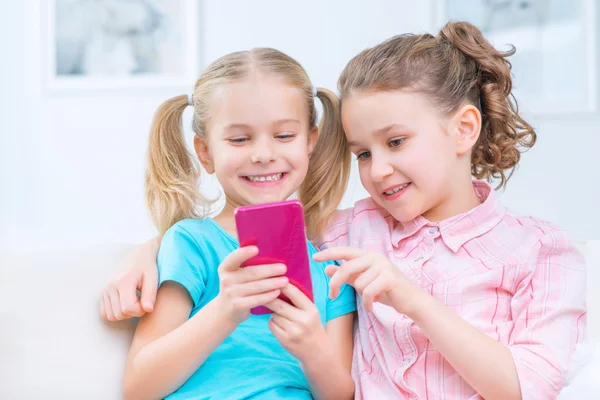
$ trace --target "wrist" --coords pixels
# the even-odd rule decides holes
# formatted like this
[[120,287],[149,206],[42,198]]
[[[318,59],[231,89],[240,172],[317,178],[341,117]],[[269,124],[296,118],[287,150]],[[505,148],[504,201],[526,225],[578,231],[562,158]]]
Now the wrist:
[[223,297],[219,294],[212,300],[207,304],[207,307],[211,307],[214,311],[214,312],[218,317],[220,323],[233,329],[246,319],[242,316],[241,316],[232,309],[233,308],[228,306],[226,301],[224,301]]
[[419,319],[423,314],[427,313],[427,308],[429,307],[429,303],[432,297],[429,293],[420,287],[413,283],[412,282],[409,290],[404,290],[404,296],[395,296],[394,308],[399,312],[404,314],[413,320]]
[[320,332],[316,333],[315,340],[307,344],[301,353],[297,357],[303,366],[304,365],[314,363],[320,363],[320,360],[331,358],[332,346],[325,330],[321,325],[319,331]]

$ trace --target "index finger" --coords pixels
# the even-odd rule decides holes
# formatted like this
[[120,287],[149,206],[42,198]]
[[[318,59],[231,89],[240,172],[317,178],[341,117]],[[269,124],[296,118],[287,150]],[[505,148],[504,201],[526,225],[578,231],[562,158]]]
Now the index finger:
[[281,292],[284,295],[298,308],[304,310],[313,306],[312,301],[299,289],[298,289],[294,284],[290,283],[284,287]]
[[365,254],[365,250],[355,248],[351,247],[333,247],[321,251],[313,255],[313,259],[318,262],[327,261],[331,261],[340,260],[349,261]]
[[299,313],[301,313],[300,309],[294,305],[291,305],[287,302],[278,298],[277,298],[272,301],[264,305],[270,309],[273,313],[278,314],[287,319],[291,321],[295,321],[299,320]]
[[220,268],[227,271],[233,271],[239,269],[244,262],[250,259],[258,254],[258,248],[255,246],[249,246],[245,247],[242,247],[235,250],[226,257],[221,264]]

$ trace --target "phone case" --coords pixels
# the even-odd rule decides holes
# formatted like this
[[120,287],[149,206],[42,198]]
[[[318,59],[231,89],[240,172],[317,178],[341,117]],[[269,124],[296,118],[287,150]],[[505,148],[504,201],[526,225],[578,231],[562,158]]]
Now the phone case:
[[[257,247],[259,252],[256,256],[244,263],[243,267],[248,267],[265,264],[282,263],[288,267],[285,276],[313,302],[313,296],[311,274],[303,210],[301,203],[296,200],[282,202],[240,207],[235,210],[235,217],[239,241],[241,247],[253,245]],[[262,305],[250,311],[255,315],[268,314],[272,311]],[[279,298],[289,302],[283,294]]]

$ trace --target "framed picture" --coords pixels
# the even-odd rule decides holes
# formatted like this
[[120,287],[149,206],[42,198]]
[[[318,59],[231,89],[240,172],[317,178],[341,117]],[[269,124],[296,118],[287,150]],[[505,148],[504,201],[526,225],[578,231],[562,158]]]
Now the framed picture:
[[195,0],[44,0],[42,4],[43,56],[44,86],[50,91],[90,89],[99,90],[164,86],[192,86],[199,73],[200,57],[199,1]]
[[516,53],[509,59],[512,64],[514,90],[520,109],[533,114],[559,114],[590,113],[596,111],[598,90],[596,73],[597,63],[596,4],[593,0],[437,0],[436,26],[440,27],[449,20],[466,20],[480,28],[488,40],[499,50],[507,50],[512,43],[516,48]]

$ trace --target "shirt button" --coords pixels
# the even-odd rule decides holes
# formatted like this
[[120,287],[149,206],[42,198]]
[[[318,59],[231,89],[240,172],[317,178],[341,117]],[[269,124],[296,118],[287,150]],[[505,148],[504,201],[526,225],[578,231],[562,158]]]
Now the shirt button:
[[430,233],[433,234],[437,233],[439,230],[439,228],[437,227],[431,227],[429,230]]
[[410,360],[411,359],[407,358],[403,360],[403,366],[407,366],[410,362]]

